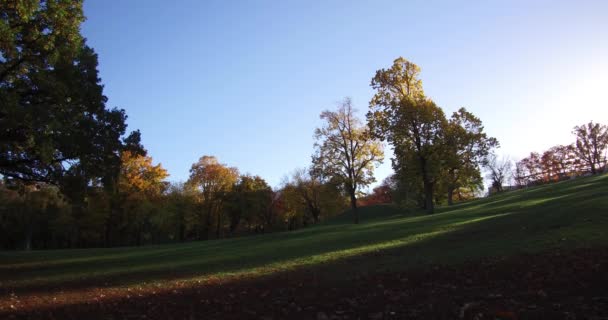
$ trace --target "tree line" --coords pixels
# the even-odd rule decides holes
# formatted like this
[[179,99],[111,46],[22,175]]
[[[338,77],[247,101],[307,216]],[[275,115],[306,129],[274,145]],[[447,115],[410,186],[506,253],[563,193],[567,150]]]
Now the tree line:
[[608,126],[590,121],[589,123],[575,126],[572,132],[576,139],[572,144],[554,146],[541,153],[533,152],[519,161],[514,162],[506,158],[501,159],[493,158],[488,165],[490,172],[488,176],[492,182],[489,189],[490,193],[501,192],[506,188],[520,188],[569,179],[579,176],[604,172],[608,169],[607,163],[608,143]]
[[334,181],[323,181],[303,169],[296,170],[285,178],[280,188],[273,190],[262,177],[239,173],[238,169],[222,164],[214,156],[204,156],[192,165],[189,179],[184,183],[172,183],[165,181],[169,173],[159,164],[154,164],[151,156],[125,151],[121,153],[121,164],[116,189],[110,193],[101,185],[87,185],[82,191],[84,201],[77,204],[62,192],[62,186],[43,182],[32,183],[7,178],[0,186],[0,240],[4,249],[63,248],[135,245],[215,239],[257,233],[292,230],[314,224],[342,211],[346,204],[340,185]]
[[[497,139],[487,135],[481,120],[463,107],[448,117],[423,90],[419,66],[403,58],[397,58],[389,68],[378,70],[370,82],[374,92],[366,117],[360,118],[351,100],[347,97],[333,109],[321,112],[322,125],[314,130],[315,141],[309,167],[295,170],[284,178],[280,186],[273,188],[260,176],[242,173],[211,155],[205,155],[192,164],[188,181],[176,183],[167,182],[168,172],[154,161],[142,144],[140,130],[127,131],[127,115],[123,109],[109,108],[98,73],[98,57],[79,32],[83,18],[82,1],[39,1],[17,0],[0,2],[0,224],[0,247],[4,249],[59,248],[136,245],[214,239],[250,234],[296,229],[318,223],[349,208],[355,224],[359,222],[358,210],[360,199],[366,204],[393,202],[408,207],[424,208],[430,214],[437,204],[448,204],[476,197],[483,189],[482,168],[498,168],[494,150],[500,146]],[[581,136],[570,150],[595,173],[599,169],[601,154],[606,147],[605,138],[587,141]],[[394,172],[367,196],[364,191],[375,181],[374,169],[383,162],[385,142],[395,151],[391,161]],[[605,126],[594,126],[579,129],[607,134]],[[555,165],[548,177],[563,171]],[[552,159],[557,159],[563,150],[557,148]],[[582,154],[582,149],[595,151]]]
[[140,131],[127,132],[126,115],[124,109],[108,108],[98,72],[97,56],[80,33],[80,25],[84,19],[81,1],[21,1],[1,2],[0,85],[1,108],[0,113],[1,132],[0,173],[3,178],[0,186],[2,242],[4,248],[51,248],[130,245],[227,237],[243,233],[290,230],[316,223],[349,207],[357,224],[357,199],[363,195],[362,190],[375,181],[373,171],[383,160],[383,139],[391,143],[396,155],[393,161],[399,186],[409,198],[416,199],[431,212],[439,190],[444,191],[451,204],[455,191],[477,184],[478,166],[497,141],[484,135],[480,120],[463,108],[448,121],[442,110],[423,94],[417,66],[401,58],[388,70],[379,70],[371,84],[377,92],[370,105],[372,110],[366,120],[358,117],[350,99],[346,98],[336,109],[320,113],[324,124],[314,131],[315,141],[311,167],[297,170],[285,179],[280,187],[273,190],[262,177],[239,173],[238,169],[222,164],[214,156],[204,156],[192,165],[188,181],[181,183],[167,183],[168,172],[159,164],[155,164],[142,144]]

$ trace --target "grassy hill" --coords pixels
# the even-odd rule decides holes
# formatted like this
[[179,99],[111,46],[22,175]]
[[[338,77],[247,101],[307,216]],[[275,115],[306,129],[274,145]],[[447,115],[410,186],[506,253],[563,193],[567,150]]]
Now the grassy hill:
[[[397,208],[389,206],[374,206],[361,209],[362,224],[353,225],[349,216],[340,217],[321,225],[297,231],[214,241],[142,247],[22,252],[0,252],[0,286],[14,291],[35,292],[39,287],[54,288],[99,285],[121,287],[146,283],[161,283],[168,280],[191,281],[237,275],[255,276],[298,268],[324,268],[335,279],[350,277],[358,272],[372,272],[422,267],[427,264],[448,264],[481,257],[509,255],[526,252],[535,252],[556,248],[572,248],[608,245],[608,175],[600,175],[505,193],[492,197],[441,208],[433,215],[406,216]],[[330,267],[337,263],[341,265],[340,269]]]

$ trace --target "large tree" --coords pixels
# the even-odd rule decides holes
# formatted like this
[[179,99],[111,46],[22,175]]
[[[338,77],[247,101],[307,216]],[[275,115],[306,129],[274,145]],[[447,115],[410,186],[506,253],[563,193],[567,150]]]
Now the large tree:
[[[491,180],[491,187],[494,192],[502,192],[504,184],[509,182],[512,176],[513,166],[511,161],[506,157],[500,158],[494,154],[490,154],[487,161],[486,166],[489,171],[487,178]],[[489,189],[490,193],[493,191]]]
[[303,169],[296,169],[292,176],[293,182],[305,205],[309,214],[312,217],[314,224],[319,222],[322,210],[321,205],[322,181],[316,174],[311,174],[311,170]]
[[335,111],[322,111],[320,118],[326,122],[323,126],[315,130],[315,153],[313,157],[313,170],[322,176],[334,178],[342,184],[349,195],[355,223],[359,222],[357,207],[357,191],[375,181],[373,174],[374,167],[383,161],[383,151],[382,144],[372,137],[368,129],[356,116],[351,99],[345,98]]
[[20,80],[33,80],[39,72],[45,71],[66,59],[72,59],[76,56],[82,45],[83,39],[80,33],[80,25],[84,20],[81,0],[66,1],[62,0],[11,0],[9,1],[0,1],[0,83],[4,86]]
[[[106,101],[97,71],[97,56],[92,49],[86,46],[79,32],[80,25],[84,18],[82,14],[82,1],[47,1],[17,0],[0,2],[0,174],[8,178],[26,181],[40,181],[60,185],[63,191],[75,202],[82,202],[83,188],[91,184],[102,183],[109,189],[115,188],[120,166],[120,152],[124,144],[120,139],[126,131],[126,116],[124,110],[105,108]],[[135,134],[130,140],[138,140],[139,136]]]
[[193,228],[194,224],[190,223],[196,216],[196,196],[192,189],[187,187],[185,184],[180,182],[181,183],[172,183],[169,185],[164,198],[164,211],[170,221],[173,221],[169,225],[170,230],[166,236],[171,239],[175,239],[181,242],[185,240],[189,237],[189,233]]
[[119,218],[113,215],[107,220],[108,233],[118,221],[124,223],[123,234],[127,231],[135,238],[135,244],[140,245],[142,242],[144,233],[150,233],[147,229],[150,225],[151,217],[160,205],[160,201],[161,197],[169,185],[165,180],[169,175],[165,169],[160,164],[154,165],[151,157],[137,154],[130,151],[124,151],[121,155],[121,168],[118,183],[118,194],[120,210],[122,214]]
[[445,186],[447,190],[448,205],[452,205],[454,191],[463,187],[474,187],[482,182],[480,167],[486,165],[488,161],[488,156],[494,147],[498,147],[498,141],[494,138],[487,136],[482,125],[482,121],[464,108],[462,108],[453,114],[449,121],[446,134],[445,174]]
[[294,192],[292,201],[300,203],[298,207],[302,212],[302,222],[306,225],[311,222],[316,223],[329,216],[343,209],[346,202],[342,186],[342,179],[323,179],[318,172],[314,168],[299,168],[294,170],[292,174],[284,179],[283,184],[283,189],[291,188]]
[[200,213],[199,227],[199,239],[207,239],[211,228],[212,220],[215,215],[216,229],[216,237],[219,239],[223,222],[222,217],[223,210],[222,205],[226,196],[236,183],[239,176],[237,168],[229,167],[219,162],[215,156],[202,156],[197,163],[193,164],[190,170],[190,176],[187,184],[198,191],[202,206]]
[[606,156],[605,152],[608,147],[608,127],[592,121],[589,123],[574,127],[573,133],[576,135],[576,154],[588,167],[592,174],[596,174],[606,162]]
[[258,176],[242,175],[234,185],[232,189],[228,194],[226,199],[227,201],[226,210],[229,217],[229,231],[232,236],[235,233],[244,220],[247,223],[248,227],[260,225],[264,225],[264,218],[270,209],[273,195],[272,189],[262,177]]
[[542,179],[542,172],[541,155],[536,152],[531,152],[529,156],[521,160],[528,174],[528,178],[530,182],[536,182]]
[[127,194],[136,194],[141,197],[154,198],[158,198],[167,189],[168,185],[165,180],[169,175],[161,164],[154,165],[151,157],[137,154],[130,151],[124,151],[121,155],[121,167],[118,186],[120,192]]
[[445,134],[448,123],[442,110],[431,100],[424,95],[421,81],[418,77],[420,70],[418,66],[401,57],[395,60],[391,68],[378,70],[371,82],[371,87],[377,91],[370,103],[370,111],[368,115],[368,123],[376,136],[385,139],[393,146],[395,155],[393,162],[394,169],[401,175],[415,175],[420,176],[423,183],[424,205],[428,213],[432,213],[434,209],[433,197],[445,156]]
[[549,181],[553,180],[556,181],[565,177],[572,171],[573,171],[576,160],[574,152],[574,145],[557,145],[545,151],[540,158],[540,162],[542,167],[543,177],[544,181]]

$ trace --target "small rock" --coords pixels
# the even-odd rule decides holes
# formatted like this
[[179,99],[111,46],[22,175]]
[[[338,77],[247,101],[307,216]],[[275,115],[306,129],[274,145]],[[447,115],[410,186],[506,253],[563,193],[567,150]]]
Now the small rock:
[[460,310],[460,311],[459,315],[461,319],[465,317],[466,313],[468,310],[477,306],[480,305],[480,302],[469,302],[471,303],[466,303]]
[[540,297],[545,298],[547,297],[547,293],[543,290],[542,289],[537,292],[537,293]]

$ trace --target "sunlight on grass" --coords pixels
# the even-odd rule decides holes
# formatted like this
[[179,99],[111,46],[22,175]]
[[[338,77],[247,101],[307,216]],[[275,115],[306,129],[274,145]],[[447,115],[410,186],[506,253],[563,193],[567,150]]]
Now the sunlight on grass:
[[[414,234],[388,241],[372,243],[364,245],[285,260],[263,264],[248,268],[243,268],[230,271],[209,272],[187,279],[182,279],[179,281],[203,280],[209,277],[244,276],[257,276],[327,263],[368,253],[405,246],[422,241],[457,230],[460,227],[486,220],[507,215],[508,214],[496,214],[444,225],[432,231]],[[176,269],[188,269],[215,265],[220,266],[225,259],[221,256],[214,257],[202,257],[180,261],[169,260],[159,263],[104,269],[95,271],[85,270],[76,273],[60,274],[53,276],[35,276],[25,280],[7,281],[3,284],[12,287],[27,286],[33,284],[50,284],[69,280],[113,276],[119,276],[125,274],[142,273]],[[375,223],[373,227],[381,227],[382,223]],[[238,259],[245,259],[246,255],[241,255]],[[362,226],[353,226],[354,229]],[[269,250],[266,254],[272,254]],[[151,278],[150,283],[155,281]]]
[[[119,299],[136,289],[145,295],[177,287],[185,288],[199,286],[214,282],[235,281],[245,278],[256,278],[296,270],[328,270],[336,278],[345,278],[360,272],[374,272],[380,270],[400,270],[430,263],[456,263],[466,259],[570,247],[589,246],[608,243],[608,236],[605,232],[608,188],[608,175],[521,190],[439,209],[439,213],[432,215],[396,215],[396,207],[381,206],[361,208],[363,223],[355,226],[345,215],[322,225],[293,232],[276,233],[244,238],[142,247],[103,249],[40,251],[28,252],[0,252],[0,287],[6,288],[5,295],[14,290],[17,294],[35,296],[41,305],[50,304],[55,293],[60,292],[63,300],[52,304],[73,304],[86,301],[86,294],[102,292],[106,299]],[[343,261],[348,263],[337,271],[330,271]],[[0,302],[4,301],[8,296],[0,296]]]

